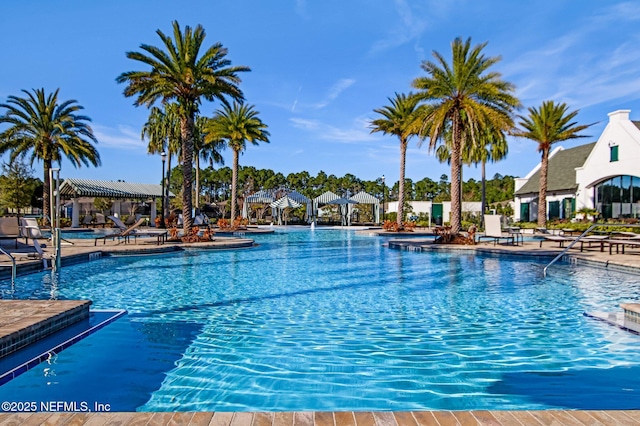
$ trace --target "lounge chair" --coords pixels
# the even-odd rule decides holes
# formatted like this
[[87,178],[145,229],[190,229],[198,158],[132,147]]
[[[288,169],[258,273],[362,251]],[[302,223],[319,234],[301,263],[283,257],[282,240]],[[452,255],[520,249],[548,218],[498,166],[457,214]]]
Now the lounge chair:
[[[97,242],[99,239],[103,239],[103,244],[106,244],[106,239],[110,238],[113,240],[122,238],[125,242],[128,242],[130,237],[135,235],[136,228],[140,226],[144,223],[145,219],[139,219],[133,226],[127,227],[123,230],[121,229],[116,232],[95,238],[94,241],[94,246],[97,245]],[[114,221],[118,226],[117,222],[123,223],[118,219],[116,217],[117,221]],[[109,217],[112,219],[113,220],[113,217]]]
[[84,227],[91,227],[93,223],[93,218],[91,214],[86,214],[83,219],[82,223],[80,224]]
[[15,248],[17,248],[17,241],[21,236],[21,231],[17,217],[0,217],[0,239],[13,239],[15,242]]
[[51,266],[46,262],[53,259],[52,255],[44,252],[37,239],[34,238],[33,241],[35,252],[26,253],[19,257],[30,259],[41,259],[43,262],[43,268],[48,270]]
[[[604,251],[604,245],[608,240],[608,235],[591,235],[580,238],[579,242],[581,253],[584,249],[584,245],[588,243],[588,247],[592,247],[592,244],[596,244],[600,246],[600,251]],[[564,244],[567,242],[572,242],[577,240],[580,236],[570,237],[559,235],[542,235],[543,239],[540,240],[540,247],[542,247],[542,243],[545,241],[559,242],[559,248],[564,248]]]
[[39,239],[44,239],[44,237],[35,218],[21,218],[21,231],[22,235],[25,239],[25,243],[28,243],[28,239],[30,238],[34,240]]
[[106,222],[104,214],[98,213],[96,213],[96,217],[95,219],[94,226],[96,227],[100,226],[104,228],[106,224]]
[[640,247],[640,235],[636,234],[629,238],[613,238],[605,240],[604,243],[609,244],[609,254],[612,254],[612,250],[615,245],[616,250],[616,254],[620,253],[625,254],[625,246],[634,247]]
[[506,240],[507,245],[510,242],[515,245],[515,241],[514,234],[502,232],[500,220],[501,216],[499,215],[484,215],[485,225],[485,230],[484,234],[478,236],[478,240],[485,238],[493,239],[495,246],[499,240]]
[[135,221],[130,225],[128,225],[121,220],[121,219],[115,216],[108,216],[108,220],[109,218],[114,223],[117,228],[123,231],[130,227],[131,226],[135,223]]

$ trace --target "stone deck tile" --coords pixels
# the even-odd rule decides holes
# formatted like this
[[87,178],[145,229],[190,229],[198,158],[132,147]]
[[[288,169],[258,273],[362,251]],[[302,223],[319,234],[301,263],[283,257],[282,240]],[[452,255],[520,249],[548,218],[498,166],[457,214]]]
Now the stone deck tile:
[[172,425],[257,426],[268,425],[281,426],[318,425],[331,424],[337,426],[380,426],[390,424],[401,426],[426,425],[442,426],[449,425],[494,425],[503,426],[556,425],[622,425],[627,426],[640,425],[640,411],[561,410],[541,411],[500,411],[478,410],[474,411],[363,412],[281,412],[271,413],[267,412],[247,413],[218,412],[143,413],[18,413],[0,414],[0,425],[128,425]]
[[400,412],[395,412],[393,413],[395,417],[396,421],[399,425],[414,426],[418,426],[418,424],[416,420],[411,412],[406,412],[398,411]]
[[230,425],[233,418],[234,413],[230,412],[214,412],[211,420],[209,424],[211,426],[226,426]]
[[314,415],[314,425],[317,426],[334,426],[334,420],[333,413],[331,412],[315,412]]
[[278,412],[274,414],[273,425],[274,426],[293,426],[293,424],[294,414],[290,412]]

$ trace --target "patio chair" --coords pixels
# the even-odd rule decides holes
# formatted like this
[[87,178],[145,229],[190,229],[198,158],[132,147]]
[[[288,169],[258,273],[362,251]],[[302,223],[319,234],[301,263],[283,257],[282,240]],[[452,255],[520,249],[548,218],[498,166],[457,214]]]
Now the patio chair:
[[33,238],[33,245],[36,252],[31,252],[23,254],[20,258],[35,259],[39,259],[43,261],[43,269],[48,269],[51,267],[47,261],[53,259],[53,255],[49,254],[50,253],[45,253],[42,247],[39,243],[37,239]]
[[104,228],[106,224],[105,215],[100,213],[96,213],[95,217],[96,216],[94,224],[96,227],[100,226]]
[[83,219],[82,223],[80,224],[84,227],[91,227],[93,223],[93,218],[91,214],[86,214]]
[[22,237],[21,236],[21,231],[17,217],[0,217],[0,239],[13,239],[15,242],[15,248],[17,248],[18,238]]
[[34,218],[21,218],[21,231],[22,235],[25,239],[25,244],[27,244],[29,238],[34,240],[39,239],[43,239],[45,238],[42,233],[36,219]]
[[[604,240],[604,243],[608,244],[609,248],[609,253],[611,256],[614,245],[616,249],[616,254],[620,253],[625,255],[625,245],[631,248],[636,247],[640,247],[640,235],[636,234],[627,238],[613,238]],[[626,234],[631,235],[631,232]]]
[[121,220],[121,219],[115,216],[108,216],[108,220],[109,219],[115,224],[116,228],[117,228],[123,231],[130,227],[131,226],[135,223],[135,221],[130,225],[128,225]]
[[[124,238],[124,242],[127,243],[130,237],[135,235],[136,229],[144,223],[145,219],[140,219],[133,225],[127,228],[126,226],[124,230],[121,229],[116,232],[95,238],[94,241],[94,246],[96,246],[99,239],[103,239],[103,244],[106,244],[106,239],[111,238],[112,240]],[[121,223],[119,219],[117,220]]]
[[493,239],[495,246],[499,240],[506,240],[507,245],[510,241],[512,245],[515,244],[515,240],[514,235],[510,233],[506,233],[502,232],[501,225],[501,215],[484,215],[485,225],[485,231],[483,235],[478,236],[478,241],[485,238]]

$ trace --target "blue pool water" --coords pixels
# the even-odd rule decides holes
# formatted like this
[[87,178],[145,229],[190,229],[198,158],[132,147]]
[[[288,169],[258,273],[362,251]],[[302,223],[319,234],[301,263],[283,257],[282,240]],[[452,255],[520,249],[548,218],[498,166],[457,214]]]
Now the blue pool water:
[[260,246],[250,249],[226,251],[191,251],[163,256],[110,258],[63,268],[58,278],[47,273],[19,278],[13,291],[1,282],[3,298],[90,298],[98,309],[127,309],[130,313],[51,359],[0,387],[0,400],[19,401],[63,400],[108,403],[113,410],[188,411],[244,411],[476,409],[640,409],[640,337],[584,316],[584,311],[619,311],[619,303],[638,300],[639,276],[586,267],[554,266],[546,279],[541,275],[545,263],[519,258],[503,258],[463,253],[423,253],[392,250],[382,246],[384,239],[335,230],[293,231],[255,237]]

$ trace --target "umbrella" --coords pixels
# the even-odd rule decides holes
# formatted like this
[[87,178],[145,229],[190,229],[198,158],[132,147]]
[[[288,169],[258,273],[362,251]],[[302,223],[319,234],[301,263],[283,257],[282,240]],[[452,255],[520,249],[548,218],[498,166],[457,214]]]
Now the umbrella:
[[332,201],[331,200],[331,204],[336,204],[340,205],[342,226],[346,225],[350,226],[350,204],[358,204],[358,202],[350,199],[341,197]]

